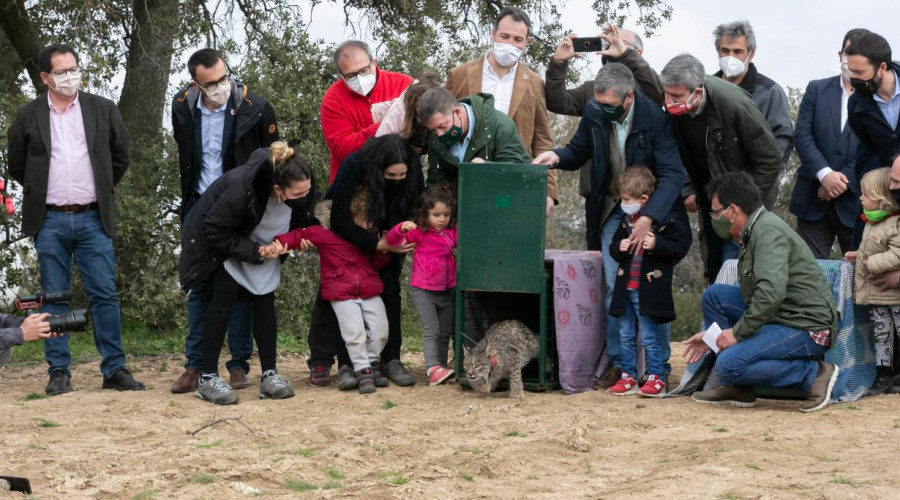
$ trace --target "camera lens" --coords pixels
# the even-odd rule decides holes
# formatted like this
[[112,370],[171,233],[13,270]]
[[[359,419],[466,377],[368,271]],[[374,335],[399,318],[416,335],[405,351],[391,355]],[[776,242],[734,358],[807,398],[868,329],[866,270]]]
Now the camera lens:
[[78,309],[65,314],[47,317],[46,320],[50,325],[50,332],[80,331],[85,329],[87,323],[86,310],[82,309]]
[[583,48],[587,49],[590,48],[591,44],[589,41],[583,41],[582,44]]

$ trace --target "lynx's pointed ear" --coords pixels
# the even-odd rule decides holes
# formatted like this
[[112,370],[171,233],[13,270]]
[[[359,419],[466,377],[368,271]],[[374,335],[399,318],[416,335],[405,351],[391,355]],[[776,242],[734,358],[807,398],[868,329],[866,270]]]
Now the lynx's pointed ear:
[[464,358],[468,358],[470,354],[471,349],[467,346],[463,346],[464,354]]

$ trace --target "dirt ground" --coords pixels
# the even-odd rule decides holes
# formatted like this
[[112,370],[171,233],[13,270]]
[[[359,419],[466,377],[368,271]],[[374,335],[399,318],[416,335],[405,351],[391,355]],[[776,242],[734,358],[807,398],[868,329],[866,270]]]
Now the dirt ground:
[[[297,356],[280,359],[280,372],[293,382],[297,396],[285,401],[258,400],[255,387],[239,391],[241,403],[219,408],[189,395],[172,395],[167,389],[181,369],[177,358],[141,360],[132,366],[150,390],[140,393],[103,392],[96,362],[73,368],[75,393],[37,399],[29,393],[42,394],[46,378],[43,366],[7,367],[0,372],[0,403],[4,428],[0,437],[0,474],[30,477],[35,498],[191,499],[268,498],[789,498],[894,498],[900,485],[895,464],[900,448],[900,397],[888,395],[830,407],[809,416],[798,412],[796,402],[763,400],[752,410],[699,405],[686,398],[655,400],[593,392],[567,396],[561,392],[527,393],[524,402],[507,400],[507,393],[485,396],[461,390],[455,385],[427,387],[420,354],[404,360],[416,371],[417,385],[412,388],[389,387],[369,396],[309,386],[304,358]],[[215,419],[237,419],[217,423],[191,434]],[[680,363],[680,345],[672,356]],[[24,498],[12,492],[0,498]],[[675,366],[676,381],[684,366]]]

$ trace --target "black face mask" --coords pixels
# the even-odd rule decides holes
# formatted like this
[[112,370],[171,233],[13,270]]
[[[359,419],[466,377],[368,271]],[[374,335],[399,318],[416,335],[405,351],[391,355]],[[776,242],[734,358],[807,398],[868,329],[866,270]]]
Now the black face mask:
[[385,179],[385,194],[387,198],[396,198],[402,191],[405,184],[405,179]]
[[889,191],[893,199],[898,206],[900,206],[900,188],[896,189],[890,189]]
[[307,204],[307,197],[306,196],[297,198],[289,199],[285,199],[284,204],[293,210],[302,210],[306,208]]
[[852,88],[864,95],[871,95],[875,94],[880,86],[881,81],[875,82],[875,76],[877,76],[877,69],[876,74],[870,79],[866,80],[850,77],[850,83]]

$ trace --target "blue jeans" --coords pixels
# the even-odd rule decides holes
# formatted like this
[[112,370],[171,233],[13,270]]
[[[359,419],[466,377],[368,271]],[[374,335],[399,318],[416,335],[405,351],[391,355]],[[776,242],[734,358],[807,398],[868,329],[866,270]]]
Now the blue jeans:
[[639,290],[628,290],[625,314],[619,320],[622,370],[635,378],[640,378],[636,368],[637,349],[636,340],[639,326],[641,334],[641,344],[645,351],[648,375],[663,376],[663,367],[661,349],[657,330],[660,326],[654,318],[640,315]]
[[[204,319],[212,297],[212,275],[200,280],[198,280],[191,289],[188,296],[188,322],[189,330],[185,340],[185,368],[200,370],[202,366],[203,356],[203,341]],[[242,368],[245,373],[249,373],[249,359],[253,352],[252,319],[252,307],[250,301],[245,297],[239,297],[237,301],[232,308],[229,316],[227,342],[232,359],[226,363],[226,367],[229,371],[235,368]],[[185,226],[196,202],[185,214],[184,222]]]
[[[612,365],[622,368],[620,332],[619,319],[609,314],[617,272],[619,265],[611,256],[609,252],[609,247],[615,234],[625,215],[618,205],[607,218],[602,227],[600,238],[602,255],[603,271],[607,291],[605,296],[606,324],[606,353]],[[658,344],[663,365],[663,373],[666,377],[671,371],[669,360],[671,353],[671,347],[669,342],[670,332],[670,324],[657,325]]]
[[[108,378],[117,370],[125,366],[125,356],[122,346],[120,308],[116,292],[115,259],[112,239],[104,231],[98,209],[74,214],[48,211],[34,241],[41,273],[41,287],[44,292],[70,291],[73,259],[78,268],[89,299],[95,345],[102,359],[100,367],[103,375]],[[48,373],[59,369],[70,375],[71,352],[68,345],[69,334],[44,340],[45,358],[49,366]],[[46,304],[41,311],[56,315],[69,312],[69,301]]]
[[[723,350],[718,354],[715,365],[720,385],[741,386],[761,386],[796,389],[805,393],[809,391],[817,374],[818,362],[828,349],[813,342],[809,332],[777,324],[767,324],[749,338]],[[703,294],[701,304],[705,328],[715,322],[724,330],[733,326],[748,307],[742,300],[739,287],[721,284],[712,284]]]

